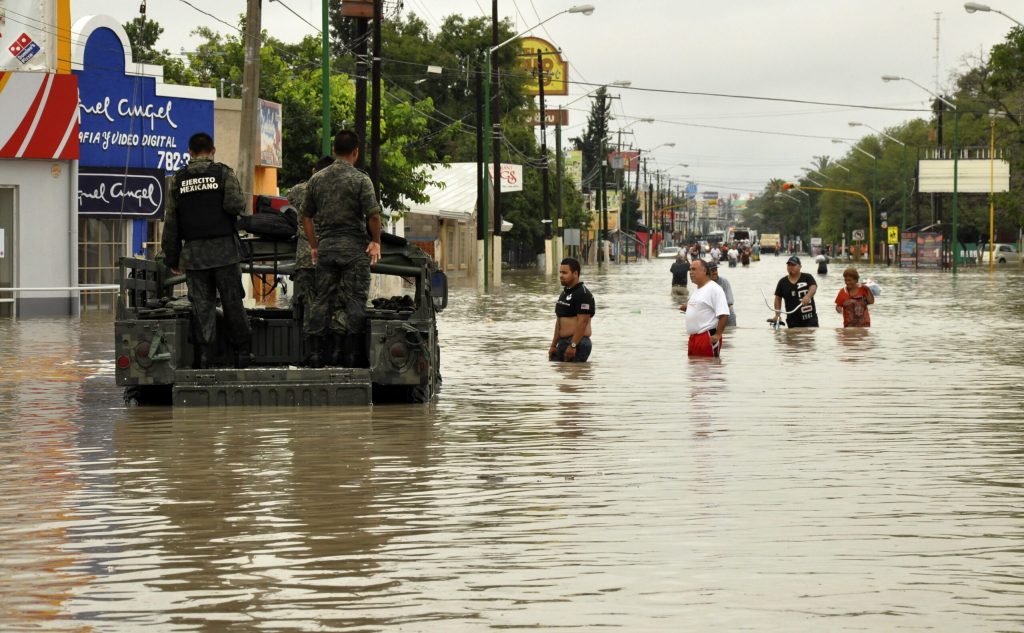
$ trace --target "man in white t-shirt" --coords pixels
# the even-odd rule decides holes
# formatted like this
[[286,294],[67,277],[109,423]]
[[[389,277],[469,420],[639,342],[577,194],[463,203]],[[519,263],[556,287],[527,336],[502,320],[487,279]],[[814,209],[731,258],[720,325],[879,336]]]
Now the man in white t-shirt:
[[709,263],[701,259],[691,263],[690,276],[697,289],[691,292],[687,304],[679,308],[686,313],[686,325],[689,336],[688,347],[688,356],[716,357],[720,355],[722,337],[729,319],[729,308],[725,294],[721,286],[711,280]]

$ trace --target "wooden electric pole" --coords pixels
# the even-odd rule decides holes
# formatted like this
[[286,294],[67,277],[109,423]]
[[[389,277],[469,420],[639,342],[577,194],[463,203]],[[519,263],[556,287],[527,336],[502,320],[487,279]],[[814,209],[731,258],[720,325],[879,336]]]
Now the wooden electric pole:
[[252,213],[252,196],[254,189],[255,156],[258,149],[258,127],[260,76],[260,63],[259,54],[261,46],[261,0],[247,0],[247,10],[244,49],[245,53],[242,93],[242,106],[239,139],[239,156],[237,168],[237,174],[246,203],[246,213]]

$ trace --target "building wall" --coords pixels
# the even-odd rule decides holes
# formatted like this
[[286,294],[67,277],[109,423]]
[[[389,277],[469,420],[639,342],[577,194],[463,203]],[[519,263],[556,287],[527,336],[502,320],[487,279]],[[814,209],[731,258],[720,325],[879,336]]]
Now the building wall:
[[214,109],[214,142],[216,149],[216,160],[237,170],[239,155],[239,143],[241,120],[241,99],[218,98],[215,102]]
[[[16,189],[14,201],[15,211],[16,240],[13,247],[15,262],[15,287],[70,287],[76,279],[77,231],[77,219],[71,215],[77,212],[77,205],[72,209],[73,195],[77,195],[77,177],[72,171],[74,163],[69,161],[32,160],[24,159],[0,159],[0,187],[12,187]],[[37,316],[65,316],[78,314],[78,301],[71,301],[69,291],[28,292],[18,296],[15,305],[16,315],[20,317]],[[73,190],[71,183],[74,176],[76,180]]]

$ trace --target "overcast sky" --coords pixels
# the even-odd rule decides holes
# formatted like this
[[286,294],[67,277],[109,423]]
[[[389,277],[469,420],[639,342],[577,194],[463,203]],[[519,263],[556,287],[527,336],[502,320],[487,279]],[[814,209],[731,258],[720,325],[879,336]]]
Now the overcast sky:
[[[936,81],[936,16],[939,12],[938,75],[940,86],[950,87],[950,75],[1000,42],[1014,23],[997,13],[965,13],[962,1],[930,0],[630,0],[590,0],[597,10],[591,15],[563,14],[531,33],[559,46],[570,65],[570,81],[598,84],[629,79],[631,89],[615,89],[613,130],[640,118],[653,117],[657,122],[632,124],[624,140],[646,150],[671,141],[676,147],[661,147],[652,154],[658,166],[678,178],[687,173],[706,190],[757,192],[770,177],[791,178],[815,155],[841,157],[847,148],[831,143],[831,137],[857,138],[868,130],[849,128],[848,121],[859,121],[880,129],[927,114],[673,94],[664,91],[719,93],[901,108],[928,108],[929,95],[907,82],[882,83],[881,74],[905,75],[934,90]],[[226,32],[226,27],[178,0],[150,0],[147,14],[166,29],[158,46],[176,51],[195,48],[189,32],[201,23]],[[491,15],[489,0],[404,0],[403,13],[416,13],[435,30],[446,15]],[[513,19],[521,32],[575,3],[560,0],[499,0],[500,13]],[[282,40],[293,41],[315,31],[276,2],[264,2],[264,27]],[[73,18],[93,13],[108,13],[123,23],[138,15],[140,0],[72,0]],[[245,0],[192,3],[232,24],[245,9]],[[320,24],[320,0],[283,0],[292,9],[314,24]],[[569,136],[579,133],[589,107],[589,98],[571,105]],[[591,86],[573,85],[569,97],[550,97],[550,108],[590,91]],[[1006,1],[992,6],[1024,20],[1024,6]],[[699,126],[818,136],[825,138],[780,136]]]

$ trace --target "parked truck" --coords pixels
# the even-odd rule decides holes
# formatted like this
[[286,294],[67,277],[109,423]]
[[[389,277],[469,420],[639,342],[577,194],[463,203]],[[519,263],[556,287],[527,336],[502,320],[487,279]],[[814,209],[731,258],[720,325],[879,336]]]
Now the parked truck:
[[767,253],[776,253],[780,252],[781,246],[780,234],[764,233],[760,237],[760,251],[762,254]]
[[[125,388],[125,401],[130,404],[172,404],[176,406],[271,405],[365,405],[385,401],[428,402],[436,396],[441,385],[440,358],[436,316],[447,305],[447,279],[426,253],[400,237],[383,236],[380,261],[370,267],[375,287],[397,290],[396,294],[375,297],[367,308],[364,331],[367,366],[310,368],[300,366],[308,354],[300,323],[290,306],[247,309],[252,329],[252,363],[247,369],[229,369],[228,350],[222,345],[209,368],[198,368],[199,348],[190,304],[183,291],[184,277],[174,275],[159,261],[134,258],[120,258],[120,289],[115,326],[115,376],[117,384]],[[294,242],[249,238],[242,239],[243,272],[275,280],[288,276],[294,264]],[[226,341],[223,319],[218,315],[218,341]]]

